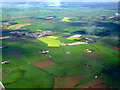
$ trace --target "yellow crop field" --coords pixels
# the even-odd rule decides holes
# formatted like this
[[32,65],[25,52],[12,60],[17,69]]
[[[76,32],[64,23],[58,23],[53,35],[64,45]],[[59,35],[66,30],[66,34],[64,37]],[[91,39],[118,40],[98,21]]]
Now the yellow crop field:
[[55,17],[47,17],[44,19],[53,19]]
[[15,30],[27,25],[32,25],[29,23],[25,23],[27,24],[17,24],[9,26],[7,29],[11,29]]
[[77,39],[75,40],[80,40],[82,38],[76,38],[70,37],[66,39],[72,40]]
[[45,43],[50,47],[59,47],[61,44],[62,43],[58,40],[53,39],[48,37],[42,37],[44,38],[39,38],[37,39]]
[[59,22],[71,22],[69,19],[71,18],[65,17]]
[[6,36],[4,37],[0,37],[0,39],[4,39],[11,38],[10,36]]
[[53,36],[45,36],[48,38],[53,39],[57,39],[59,37]]

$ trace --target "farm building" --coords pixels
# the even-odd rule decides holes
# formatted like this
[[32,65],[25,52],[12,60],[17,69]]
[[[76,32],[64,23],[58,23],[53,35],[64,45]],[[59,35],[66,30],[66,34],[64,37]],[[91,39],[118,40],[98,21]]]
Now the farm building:
[[70,46],[73,45],[85,44],[89,44],[86,42],[77,42],[68,44],[66,44]]
[[44,53],[45,54],[49,52],[50,51],[45,50],[41,50],[43,51],[40,51],[40,53]]
[[0,48],[8,48],[8,46],[0,46]]
[[76,34],[78,35],[69,36],[73,38],[78,38],[82,36],[83,35]]
[[93,51],[91,50],[87,49],[83,51],[91,53]]
[[115,16],[111,16],[110,18],[109,16],[109,19],[113,19],[114,17]]
[[65,46],[67,44],[65,43],[61,43],[61,45]]
[[66,54],[70,54],[70,51],[67,51]]
[[120,16],[120,13],[115,13],[116,16]]
[[11,62],[9,61],[3,61],[5,62],[1,62],[1,64],[9,64]]

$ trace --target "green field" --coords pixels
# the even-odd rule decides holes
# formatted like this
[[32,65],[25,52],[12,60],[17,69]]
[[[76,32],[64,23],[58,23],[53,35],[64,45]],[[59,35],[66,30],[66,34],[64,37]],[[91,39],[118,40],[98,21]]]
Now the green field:
[[[118,29],[119,27],[119,23],[115,23],[119,21],[119,20],[115,14],[118,12],[118,3],[75,3],[77,2],[65,3],[63,2],[61,7],[47,6],[49,3],[44,4],[31,2],[27,4],[23,3],[4,3],[2,8],[3,10],[2,17],[2,21],[0,21],[3,25],[2,26],[2,35],[1,37],[2,43],[0,50],[2,57],[2,61],[0,62],[11,61],[7,64],[2,64],[2,72],[3,76],[2,78],[2,82],[6,89],[13,88],[48,88],[52,89],[56,87],[59,88],[82,88],[86,87],[91,88],[108,88],[108,89],[112,88],[113,90],[119,87],[118,83],[120,78],[118,73],[120,64],[118,62],[120,46],[119,45],[120,38],[118,37],[120,33]],[[77,42],[88,42],[87,44],[83,44],[73,45],[69,46],[68,44]],[[80,34],[82,36],[79,38],[71,38],[71,36]],[[50,52],[44,53],[40,52],[46,50]],[[86,52],[87,49],[92,52]],[[113,15],[114,19],[110,19]],[[6,45],[7,47],[1,47]],[[97,76],[97,78],[94,77]]]

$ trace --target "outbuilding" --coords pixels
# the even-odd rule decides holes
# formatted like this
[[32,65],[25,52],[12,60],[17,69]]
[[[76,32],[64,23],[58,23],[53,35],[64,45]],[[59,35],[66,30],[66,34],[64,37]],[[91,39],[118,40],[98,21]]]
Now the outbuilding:
[[11,62],[9,61],[5,61],[1,62],[1,64],[9,64]]
[[78,38],[82,36],[83,35],[81,35],[77,34],[69,37],[73,38]]
[[87,49],[83,51],[91,53],[93,51],[91,50]]
[[50,51],[44,50],[43,50],[39,52],[45,54],[49,52]]

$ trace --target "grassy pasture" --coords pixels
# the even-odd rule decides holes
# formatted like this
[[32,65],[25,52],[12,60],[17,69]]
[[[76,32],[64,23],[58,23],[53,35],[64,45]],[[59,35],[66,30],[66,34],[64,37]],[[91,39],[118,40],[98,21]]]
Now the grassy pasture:
[[118,88],[118,84],[120,84],[116,81],[120,78],[119,77],[116,73],[117,77],[116,75],[114,78],[110,75],[106,74],[108,75],[104,75],[101,79],[106,83],[113,87]]
[[[36,44],[35,43],[33,47],[33,43],[29,42],[31,43],[26,43],[24,44],[20,53],[22,57],[23,56],[28,62],[33,62],[39,60],[44,59],[47,57],[45,55],[40,53],[39,51],[42,49],[40,45],[41,45],[41,42]],[[30,56],[31,56],[31,57],[30,58]]]
[[13,83],[18,80],[20,79],[20,72],[19,68],[16,69],[11,71],[4,77],[2,79],[3,84],[5,85]]
[[[15,5],[11,6],[3,5],[3,20],[8,20],[19,23],[17,25],[5,26],[3,28],[10,28],[9,31],[13,29],[30,31],[34,32],[38,30],[46,31],[47,30],[53,31],[57,31],[57,35],[48,36],[40,39],[30,38],[25,39],[27,40],[22,40],[13,38],[3,39],[3,45],[9,48],[3,48],[2,54],[3,61],[7,60],[11,63],[2,65],[2,71],[4,72],[9,70],[14,69],[3,78],[3,83],[5,83],[5,87],[8,88],[53,88],[55,82],[54,77],[57,77],[56,81],[65,87],[70,85],[73,87],[81,87],[90,83],[96,81],[95,76],[96,75],[103,81],[107,84],[113,87],[118,87],[117,81],[119,80],[117,75],[116,68],[118,68],[118,50],[113,49],[112,46],[118,46],[118,41],[117,43],[118,38],[114,36],[114,33],[111,34],[111,36],[106,36],[84,35],[84,37],[90,37],[100,39],[94,43],[89,43],[84,45],[66,46],[60,46],[62,42],[68,43],[72,43],[77,42],[72,39],[67,39],[72,33],[78,32],[81,34],[80,30],[86,30],[85,32],[91,33],[93,31],[98,28],[101,32],[107,29],[111,32],[116,30],[112,24],[110,27],[104,27],[102,26],[94,28],[90,28],[94,23],[90,21],[90,22],[85,18],[96,18],[101,21],[101,16],[107,16],[107,19],[103,24],[107,23],[106,21],[111,22],[108,18],[116,13],[118,9],[114,8],[115,7],[110,8],[105,5],[107,7],[98,7],[96,4],[94,10],[91,6],[85,7],[77,7],[71,8],[74,6],[66,7],[49,7],[51,8],[39,6],[40,7],[35,7],[27,5],[22,7]],[[43,68],[39,68],[29,63],[40,61],[42,65],[41,61],[47,58],[54,62],[55,64]],[[49,50],[50,52],[45,55],[45,54],[38,53],[42,50]],[[103,68],[107,68],[115,72],[103,72]],[[85,49],[96,50],[92,53],[87,53],[83,50],[87,50]],[[46,19],[53,19],[51,20],[42,20],[38,18],[48,17]],[[24,26],[21,22],[25,23],[31,23],[33,24]],[[70,77],[79,76],[84,74],[84,77],[72,78]],[[19,70],[22,65],[21,78],[19,78],[20,73]],[[83,23],[89,23],[88,26],[83,25]],[[56,16],[56,18],[52,18],[52,16]],[[4,36],[8,36],[7,32]],[[66,54],[66,52],[70,52],[70,54]],[[20,16],[26,16],[21,18]],[[59,39],[58,36],[62,36]],[[53,57],[49,57],[49,55],[52,56]],[[18,57],[15,56],[22,56]],[[88,66],[85,65],[88,64]],[[75,84],[74,82],[75,79]]]
[[23,67],[22,70],[22,74],[21,78],[22,78],[27,81],[38,84],[39,86],[39,88],[46,88],[44,87],[48,88],[52,88],[53,80],[53,76],[36,67],[32,65],[27,65]]
[[[20,73],[20,69],[17,69],[12,71],[6,75],[3,79],[3,83],[4,83],[6,88],[16,88],[14,87],[21,88],[38,88],[36,87],[43,88],[52,88],[53,84],[53,76],[47,73],[42,70],[41,70],[38,68],[32,65],[27,65],[23,66],[21,71]],[[21,78],[20,76],[21,74]]]
[[7,88],[17,88],[15,87],[20,88],[33,88],[33,84],[30,82],[23,79],[19,79],[21,80],[18,80],[15,82],[4,86]]
[[[39,50],[47,50],[51,51],[47,54],[53,56],[49,59],[57,64],[49,66],[47,67],[43,67],[45,68],[41,69],[50,74],[47,75],[61,76],[72,76],[84,74],[88,75],[80,81],[77,85],[79,86],[91,82],[91,79],[94,79],[94,75],[100,75],[98,74],[91,74],[99,70],[100,74],[101,72],[102,71],[100,69],[106,66],[101,65],[104,64],[109,67],[111,68],[115,68],[118,66],[116,65],[117,59],[115,58],[118,54],[117,55],[117,50],[115,50],[110,46],[107,44],[103,45],[98,43],[90,43],[85,45],[67,46],[60,46],[59,48],[53,47],[49,47],[44,43],[38,40],[34,39],[26,39],[24,44],[21,46],[19,41],[18,45],[20,46],[18,47],[22,47],[21,52],[20,50],[20,55],[27,59],[30,62],[32,62],[46,58],[47,57],[43,54],[41,54],[40,55]],[[20,80],[16,81],[16,83],[13,83],[6,86],[6,87],[10,87],[10,86],[14,87],[13,85],[17,84],[21,82],[26,82],[26,86],[24,84],[23,87],[28,87],[30,85],[34,85],[30,87],[43,87],[43,86],[47,87],[51,87],[52,84],[47,84],[47,86],[44,85],[45,83],[42,84],[36,80],[34,80],[35,77],[32,78],[33,81],[29,83],[28,81],[30,81],[30,77],[29,75],[30,73],[34,73],[29,70],[30,67],[32,71],[34,69],[37,67],[33,68],[34,66],[25,65],[25,66],[22,73],[23,77],[25,77]],[[90,60],[89,61],[88,56],[84,56],[83,53],[85,53],[85,49],[95,50],[95,55],[100,54],[102,58],[101,57],[98,61],[98,58],[95,58]],[[16,65],[12,68],[17,67],[17,65],[16,63],[12,63],[13,61],[10,60],[10,59],[14,60],[15,60],[15,56],[13,59],[13,56],[9,56],[9,58],[11,58],[7,60],[11,61],[11,63],[3,66],[4,67],[4,71],[9,70],[12,65]],[[59,40],[69,42],[69,40],[65,41],[67,40],[63,38],[58,38]],[[70,56],[64,53],[68,51],[70,51]],[[89,68],[84,65],[87,64],[92,65]],[[26,73],[28,74],[24,74],[24,69],[25,67],[25,71],[30,71]],[[14,45],[18,43],[12,43],[14,44],[7,44],[10,45]],[[23,58],[23,63],[27,63]],[[20,59],[16,59],[21,61],[22,59],[21,57]],[[5,66],[10,66],[9,69]],[[5,52],[9,51],[9,49],[5,51]],[[91,56],[91,53],[89,53],[89,56]],[[45,76],[41,76],[42,79],[43,78]],[[18,66],[23,64],[22,63],[18,65]],[[5,57],[8,57],[8,56],[6,56],[4,53]],[[107,58],[108,56],[112,58]],[[12,50],[11,48],[10,52]],[[20,87],[19,84],[18,87]],[[38,77],[40,76],[35,76]],[[45,80],[44,83],[46,80],[45,78]],[[70,41],[72,41],[71,39]],[[6,44],[5,42],[4,44]],[[35,73],[37,73],[36,71]],[[106,51],[103,51],[104,50]]]
[[7,60],[11,62],[8,64],[3,64],[2,66],[2,70],[3,72],[7,71],[11,69],[13,69],[20,66],[24,65],[28,64],[27,63],[24,59],[23,57],[19,58],[17,58],[8,54],[3,54],[3,58],[2,61],[6,61]]
[[63,67],[62,67],[58,64],[54,64],[56,65],[52,65],[44,68],[42,69],[50,73],[51,74],[53,74],[55,76],[59,76],[60,77],[66,75],[67,71],[67,69]]

